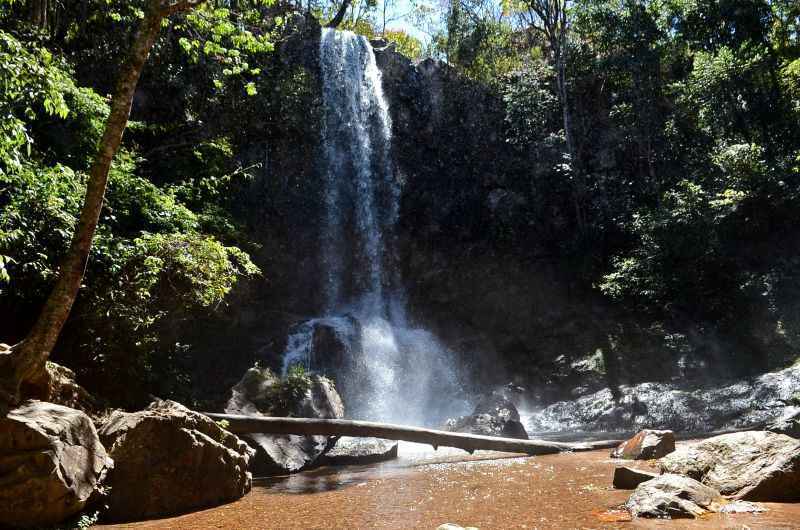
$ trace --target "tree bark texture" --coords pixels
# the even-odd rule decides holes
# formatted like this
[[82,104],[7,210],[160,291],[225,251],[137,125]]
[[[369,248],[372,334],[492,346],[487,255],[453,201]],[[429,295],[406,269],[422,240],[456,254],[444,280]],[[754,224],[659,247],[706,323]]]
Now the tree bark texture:
[[196,0],[150,0],[145,16],[137,32],[127,60],[122,67],[112,99],[110,112],[105,125],[105,129],[89,174],[83,207],[69,250],[61,263],[55,285],[33,327],[24,341],[15,347],[11,352],[0,355],[0,413],[20,400],[20,387],[24,381],[34,378],[44,369],[44,365],[51,352],[68,317],[81,285],[93,239],[103,204],[110,166],[119,147],[129,116],[136,86],[151,49],[159,34],[164,18],[174,13],[191,9],[201,2]]
[[252,433],[367,437],[406,441],[431,445],[436,449],[440,446],[455,447],[472,453],[476,450],[486,450],[533,455],[553,454],[566,451],[586,451],[617,447],[623,440],[611,440],[582,443],[566,443],[541,440],[526,440],[459,433],[385,423],[345,420],[248,416],[211,413],[203,413],[214,420],[227,422],[226,429],[235,434],[245,434]]

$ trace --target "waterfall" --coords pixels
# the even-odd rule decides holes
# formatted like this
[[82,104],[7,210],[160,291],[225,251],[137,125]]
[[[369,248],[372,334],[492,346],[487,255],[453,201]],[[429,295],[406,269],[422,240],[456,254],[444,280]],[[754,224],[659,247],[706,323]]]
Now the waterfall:
[[296,364],[332,375],[343,397],[350,416],[367,419],[421,424],[441,421],[445,416],[463,413],[465,406],[451,353],[428,331],[408,327],[404,296],[394,250],[399,207],[400,186],[394,174],[391,153],[391,120],[372,46],[366,38],[346,31],[323,29],[319,48],[324,108],[321,139],[324,204],[320,234],[325,316],[298,324],[291,333],[284,356],[283,371]]
[[[321,36],[320,53],[324,106],[322,142],[325,160],[324,180],[326,214],[323,235],[323,258],[327,274],[325,289],[327,311],[336,311],[345,303],[344,292],[349,284],[367,311],[385,314],[384,283],[390,279],[384,276],[384,264],[387,260],[386,245],[396,222],[399,192],[391,167],[391,122],[372,48],[365,37],[325,28]],[[355,240],[346,245],[345,226],[349,220],[354,227]],[[344,248],[352,253],[350,266],[341,259]]]

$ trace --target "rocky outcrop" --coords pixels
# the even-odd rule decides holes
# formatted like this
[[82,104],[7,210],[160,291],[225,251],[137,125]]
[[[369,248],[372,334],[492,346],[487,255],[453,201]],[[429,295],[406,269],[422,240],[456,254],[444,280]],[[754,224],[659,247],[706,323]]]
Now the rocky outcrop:
[[713,437],[678,450],[660,461],[662,472],[686,475],[720,491],[724,495],[738,499],[756,501],[800,501],[800,441],[784,435],[763,431],[749,431]]
[[637,460],[645,460],[662,458],[675,450],[675,441],[674,432],[667,430],[642,430],[632,438],[621,444],[611,452],[610,458]]
[[83,412],[55,404],[29,400],[0,420],[0,526],[23,527],[46,526],[58,523],[80,512],[101,489],[106,473],[113,465],[98,437],[91,419]]
[[625,467],[616,467],[614,471],[613,480],[613,486],[617,489],[634,489],[640,484],[658,477],[660,475],[641,470]]
[[41,400],[62,405],[92,414],[98,411],[97,401],[81,386],[76,381],[76,375],[71,369],[48,360],[45,365],[45,370],[41,371],[39,375],[23,385],[23,393],[28,396],[34,397]]
[[518,411],[512,400],[521,390],[511,385],[506,385],[482,397],[471,415],[448,420],[445,425],[446,429],[455,432],[462,432],[482,435],[524,439],[528,439],[528,435],[520,420]]
[[800,439],[800,408],[794,407],[787,407],[787,411],[782,416],[771,422],[767,425],[766,430],[772,432],[789,436],[795,438]]
[[205,416],[172,401],[156,401],[143,411],[131,413],[115,411],[103,420],[99,432],[101,438],[115,462],[115,469],[109,476],[111,492],[108,502],[108,517],[113,520],[126,521],[177,514],[238,499],[250,490],[252,478],[247,466],[255,452],[241,440]]
[[[225,413],[259,416],[287,416],[328,419],[341,419],[344,415],[344,406],[331,380],[317,375],[297,376],[290,380],[282,381],[267,369],[255,367],[247,371],[240,382],[231,389],[231,396],[225,408]],[[257,450],[252,466],[253,472],[261,476],[296,472],[308,467],[330,448],[334,440],[325,436],[248,434],[243,437]]]
[[694,518],[716,510],[725,502],[717,491],[693,479],[673,474],[665,474],[641,484],[637,487],[627,502],[626,507],[633,517],[663,518]]
[[632,386],[620,386],[616,395],[608,388],[575,400],[557,402],[531,416],[526,426],[537,431],[607,431],[651,429],[669,429],[679,432],[705,433],[720,430],[735,430],[764,424],[783,415],[795,389],[800,387],[800,365],[779,371],[767,373],[750,379],[703,387],[685,387],[677,383],[643,383]]
[[398,441],[375,438],[340,437],[335,443],[331,449],[321,456],[316,462],[321,465],[343,465],[376,463],[397,458],[398,454]]

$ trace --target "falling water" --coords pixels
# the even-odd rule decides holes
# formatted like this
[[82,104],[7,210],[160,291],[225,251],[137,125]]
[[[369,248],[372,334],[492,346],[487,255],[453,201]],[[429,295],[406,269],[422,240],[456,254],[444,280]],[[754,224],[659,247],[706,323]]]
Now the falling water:
[[412,423],[429,423],[441,420],[445,415],[462,413],[464,405],[453,365],[453,355],[430,332],[410,328],[406,321],[404,297],[394,253],[399,204],[400,186],[394,174],[391,155],[391,120],[373,50],[367,39],[349,32],[323,29],[320,46],[320,60],[324,105],[321,143],[323,152],[324,211],[321,233],[321,258],[323,271],[325,316],[299,324],[289,338],[284,358],[284,371],[294,364],[301,364],[312,370],[332,372],[351,416],[379,420]]
[[[324,178],[326,216],[323,234],[324,262],[326,266],[326,309],[330,312],[342,308],[346,285],[350,284],[366,310],[372,313],[385,313],[383,293],[384,278],[384,263],[387,259],[385,246],[395,225],[399,190],[390,165],[391,122],[372,48],[366,38],[352,33],[323,29],[320,47],[320,56],[325,114],[323,124],[322,143],[326,165]],[[354,225],[355,239],[347,246],[344,230],[349,220]],[[341,257],[345,250],[351,251],[352,262],[348,268]]]

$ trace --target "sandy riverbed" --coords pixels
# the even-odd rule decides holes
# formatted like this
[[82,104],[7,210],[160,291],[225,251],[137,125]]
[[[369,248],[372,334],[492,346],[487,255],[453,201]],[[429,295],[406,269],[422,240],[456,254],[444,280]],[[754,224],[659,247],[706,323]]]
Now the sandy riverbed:
[[696,521],[613,521],[619,514],[613,509],[624,503],[630,492],[615,490],[610,485],[615,462],[608,459],[608,450],[522,458],[500,458],[499,454],[479,452],[471,456],[454,449],[433,453],[410,444],[402,444],[400,460],[379,465],[324,468],[286,477],[257,481],[251,493],[237,502],[173,518],[97,528],[224,529],[431,529],[446,522],[488,530],[523,529],[632,528],[800,529],[800,504],[763,504],[770,510],[762,514],[713,515]]

